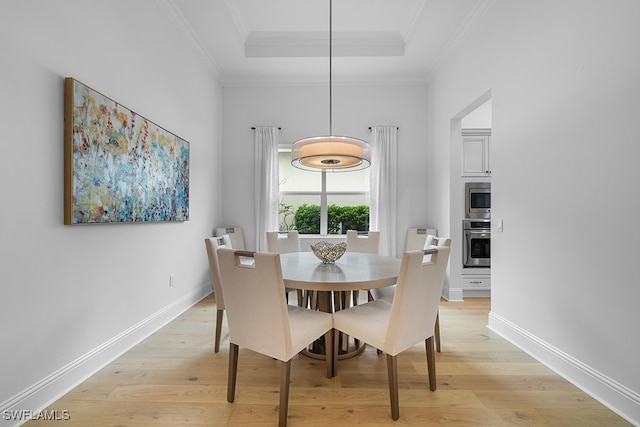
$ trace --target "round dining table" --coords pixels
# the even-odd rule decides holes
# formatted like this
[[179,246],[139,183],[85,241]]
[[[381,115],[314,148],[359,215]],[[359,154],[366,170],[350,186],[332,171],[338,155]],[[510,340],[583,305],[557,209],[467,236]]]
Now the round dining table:
[[[285,287],[291,289],[299,289],[305,291],[316,291],[317,301],[317,306],[312,307],[322,311],[331,312],[346,308],[348,291],[365,290],[389,286],[396,284],[401,264],[401,260],[397,258],[366,253],[347,252],[333,264],[325,264],[311,252],[295,252],[280,255],[282,273]],[[349,351],[345,336],[341,353],[337,359],[341,359],[355,356],[365,349],[356,339],[354,349]],[[303,354],[320,359],[326,358],[323,343],[321,339]],[[357,304],[357,293],[354,293],[354,304]],[[335,367],[336,360],[332,360]]]
[[333,264],[325,264],[311,252],[295,252],[280,255],[283,278],[286,287],[294,289],[335,292],[379,288],[394,285],[397,280],[401,262],[398,258],[365,253],[347,252]]

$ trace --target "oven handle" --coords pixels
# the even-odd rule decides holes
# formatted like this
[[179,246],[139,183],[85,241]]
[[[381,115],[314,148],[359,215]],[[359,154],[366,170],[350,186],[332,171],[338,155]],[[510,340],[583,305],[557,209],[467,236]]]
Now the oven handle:
[[492,232],[486,231],[482,231],[471,229],[466,229],[465,228],[464,233],[478,235],[485,235],[489,237],[490,237],[491,233]]

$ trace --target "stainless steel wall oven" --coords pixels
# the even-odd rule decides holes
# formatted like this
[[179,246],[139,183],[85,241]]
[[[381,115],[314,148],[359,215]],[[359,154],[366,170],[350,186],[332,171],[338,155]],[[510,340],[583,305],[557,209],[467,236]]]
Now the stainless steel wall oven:
[[463,267],[467,268],[480,267],[490,267],[491,263],[490,261],[491,231],[490,233],[491,225],[490,219],[465,219],[463,222],[463,236],[464,240],[463,247]]

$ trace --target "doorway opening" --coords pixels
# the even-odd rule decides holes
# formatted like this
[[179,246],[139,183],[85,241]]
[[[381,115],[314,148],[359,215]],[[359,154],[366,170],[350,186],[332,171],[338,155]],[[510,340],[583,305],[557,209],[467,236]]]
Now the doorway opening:
[[[477,220],[472,223],[482,228],[474,233],[468,230],[469,219],[466,213],[465,200],[469,184],[481,183],[491,186],[490,142],[492,126],[492,92],[488,90],[453,117],[450,122],[451,133],[450,138],[451,167],[450,204],[452,246],[457,247],[450,255],[450,283],[448,299],[461,301],[468,297],[491,297],[491,279],[490,248],[491,218],[483,218],[483,225]],[[468,258],[475,253],[484,262],[469,262]],[[474,248],[482,248],[481,252],[469,252]]]

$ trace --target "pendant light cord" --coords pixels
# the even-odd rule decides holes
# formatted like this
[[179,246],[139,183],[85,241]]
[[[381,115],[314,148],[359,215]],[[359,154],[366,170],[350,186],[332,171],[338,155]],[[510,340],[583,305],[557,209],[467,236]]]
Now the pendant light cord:
[[329,61],[329,135],[333,135],[332,128],[332,0],[329,0]]
[[323,175],[323,184],[326,179],[326,171],[332,171],[336,172],[345,171],[359,170],[369,167],[371,163],[371,155],[370,144],[362,140],[346,136],[333,136],[333,113],[332,108],[333,94],[332,79],[333,39],[332,0],[329,0],[329,112],[329,135],[302,139],[293,143],[291,151],[292,165],[300,169],[312,171],[321,171]]

